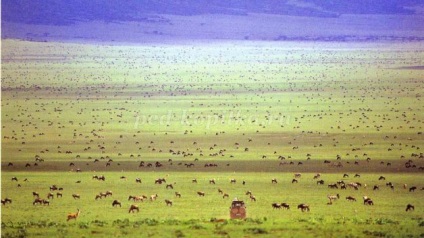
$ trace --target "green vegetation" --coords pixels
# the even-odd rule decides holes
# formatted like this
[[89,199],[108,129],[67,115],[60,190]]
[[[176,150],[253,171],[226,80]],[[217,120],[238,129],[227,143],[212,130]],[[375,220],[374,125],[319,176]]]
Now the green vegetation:
[[[11,198],[13,203],[2,205],[2,237],[93,237],[206,237],[333,237],[386,237],[424,236],[423,159],[423,76],[419,66],[424,55],[422,45],[411,43],[386,44],[284,43],[228,42],[186,45],[99,45],[64,43],[39,43],[2,40],[2,199]],[[246,201],[248,218],[244,220],[228,220],[231,201],[235,197]],[[33,191],[46,198],[52,184],[63,188],[63,197],[50,199],[50,205],[33,205]],[[359,189],[331,189],[326,185],[340,181],[362,183]],[[158,193],[157,201],[128,202],[128,195],[149,197]],[[291,210],[273,209],[271,203],[289,203]],[[77,219],[66,222],[66,214],[76,212],[78,208],[82,211]],[[301,203],[308,203],[312,211],[303,213],[295,207]],[[339,193],[340,199],[329,205],[327,195]],[[375,206],[363,205],[362,196],[372,197]],[[111,190],[113,196],[95,200],[96,195]],[[128,213],[130,204],[139,204],[140,212]],[[320,172],[325,185],[318,185],[313,176]],[[291,183],[295,173],[303,173],[298,183]],[[245,193],[251,190],[258,201],[251,201]],[[93,180],[92,175],[105,175],[106,181]],[[405,212],[406,204],[414,204],[415,211]],[[111,207],[114,199],[121,201],[123,207]],[[166,178],[166,184],[155,184],[157,178]],[[222,198],[218,188],[229,194],[229,198]],[[348,202],[345,196],[354,196],[358,202]],[[174,201],[172,206],[165,205],[165,198]],[[416,192],[408,192],[411,186],[417,186]],[[198,197],[197,191],[205,192],[205,197]],[[174,197],[176,190],[182,194],[181,198]],[[172,184],[175,189],[165,189],[167,184]],[[74,199],[71,194],[79,194],[82,198]],[[278,184],[270,183],[273,178],[277,178]],[[385,185],[393,182],[394,190]],[[216,179],[216,184],[210,184],[209,179]],[[373,190],[373,185],[379,185],[380,190]],[[234,177],[236,184],[229,183]]]

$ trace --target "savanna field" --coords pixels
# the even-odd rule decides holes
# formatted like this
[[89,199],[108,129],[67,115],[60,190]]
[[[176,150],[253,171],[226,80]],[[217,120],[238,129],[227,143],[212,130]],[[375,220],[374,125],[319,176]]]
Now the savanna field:
[[[424,48],[422,43],[253,42],[227,41],[168,44],[91,44],[2,40],[1,105],[1,225],[1,237],[376,237],[424,237],[424,101]],[[247,218],[243,220],[230,220],[230,204],[236,198],[246,203]],[[299,204],[309,204],[310,212],[297,209]],[[138,206],[138,211],[129,212],[132,205]],[[282,203],[288,203],[289,209],[278,207]],[[406,210],[408,203],[415,209]]]

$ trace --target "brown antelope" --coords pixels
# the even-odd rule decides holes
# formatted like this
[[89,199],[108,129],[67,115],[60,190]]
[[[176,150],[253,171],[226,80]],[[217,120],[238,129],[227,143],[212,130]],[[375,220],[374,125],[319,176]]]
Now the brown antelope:
[[61,192],[57,192],[56,196],[57,194],[57,198],[62,197],[62,193]]
[[77,213],[69,213],[67,216],[67,221],[72,220],[70,219],[74,219],[76,220],[80,213],[80,209],[77,209]]
[[223,193],[223,198],[228,198],[229,196],[229,194],[225,193],[224,195]]
[[155,194],[150,196],[150,200],[153,201],[157,199],[159,197],[157,196],[159,195]]
[[276,178],[275,178],[270,181],[273,183],[278,183]]
[[80,195],[78,194],[72,194],[72,197],[75,199],[80,199]]
[[39,198],[39,193],[35,192],[32,192],[33,196]]
[[219,188],[218,189],[218,193],[223,194],[223,190]]
[[200,196],[205,196],[205,193],[200,191],[199,191],[196,193]]
[[175,192],[175,196],[181,198],[181,194],[179,192]]
[[138,212],[139,212],[139,207],[138,206],[133,204],[134,205],[131,205],[129,209],[129,213],[133,212],[134,214],[135,210]]
[[165,199],[165,202],[167,206],[172,206],[173,204],[173,202],[171,200]]
[[251,201],[257,202],[256,201],[256,197],[254,195],[250,195],[250,197]]

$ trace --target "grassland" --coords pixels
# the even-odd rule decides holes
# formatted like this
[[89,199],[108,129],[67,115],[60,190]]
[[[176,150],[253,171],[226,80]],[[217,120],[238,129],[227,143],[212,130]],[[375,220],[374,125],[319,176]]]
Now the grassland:
[[[2,207],[2,236],[53,236],[74,237],[109,236],[138,237],[197,237],[201,236],[232,237],[268,236],[305,237],[423,236],[423,169],[423,82],[422,69],[424,53],[420,43],[269,43],[263,42],[228,42],[169,45],[100,45],[65,43],[10,41],[2,41],[2,198],[11,198],[13,202]],[[248,219],[244,221],[227,220],[230,202],[235,197],[246,200],[248,208]],[[63,198],[50,199],[50,206],[32,206],[34,190],[45,198],[52,183],[64,188]],[[140,203],[140,213],[128,214],[128,195],[149,195],[158,193],[158,201]],[[340,180],[368,184],[358,190],[331,190],[326,185]],[[67,212],[75,212],[78,207],[83,211],[77,221],[65,222]],[[291,211],[271,209],[274,202],[288,202],[291,206]],[[162,177],[175,186],[173,190],[154,184],[154,180]],[[340,193],[341,200],[327,206],[327,195]],[[303,213],[295,208],[300,203],[311,204],[311,213]],[[95,201],[95,194],[113,190],[113,196]],[[373,198],[375,206],[364,206],[361,201],[364,194]],[[311,177],[320,172],[326,184],[319,186]],[[141,161],[147,163],[161,162],[161,167],[139,167]],[[298,184],[291,182],[295,171],[303,175]],[[258,199],[254,203],[244,194],[250,189]],[[110,205],[115,198],[122,202],[122,208],[114,208]],[[106,182],[93,180],[92,175],[106,175]],[[216,191],[219,187],[231,196],[226,200]],[[403,184],[419,187],[415,193],[403,188]],[[415,204],[415,211],[405,213],[407,203]],[[358,202],[347,202],[344,198],[350,195],[356,197]],[[173,207],[167,207],[163,199],[172,199]],[[389,181],[394,184],[394,191],[384,185]],[[72,193],[80,193],[81,199],[73,200]],[[198,197],[196,191],[205,191],[206,197]],[[216,178],[217,185],[207,183],[211,178]],[[230,184],[230,178],[237,178],[238,184]],[[175,198],[174,191],[182,193],[182,198]],[[271,178],[277,178],[279,184],[271,184]],[[210,222],[213,218],[226,220],[222,222]],[[380,185],[380,190],[372,190],[373,185]],[[135,183],[135,178],[141,178],[142,184]],[[358,172],[361,178],[352,178]],[[383,174],[385,181],[377,180]],[[217,167],[204,167],[214,163]],[[191,182],[196,177],[197,185]]]

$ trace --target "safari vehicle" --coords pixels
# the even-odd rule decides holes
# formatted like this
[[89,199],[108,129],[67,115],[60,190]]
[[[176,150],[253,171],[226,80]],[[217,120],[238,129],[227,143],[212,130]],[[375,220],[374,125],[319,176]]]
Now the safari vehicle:
[[244,202],[242,201],[234,200],[231,205],[230,210],[230,218],[233,219],[242,219],[246,218],[246,207]]

